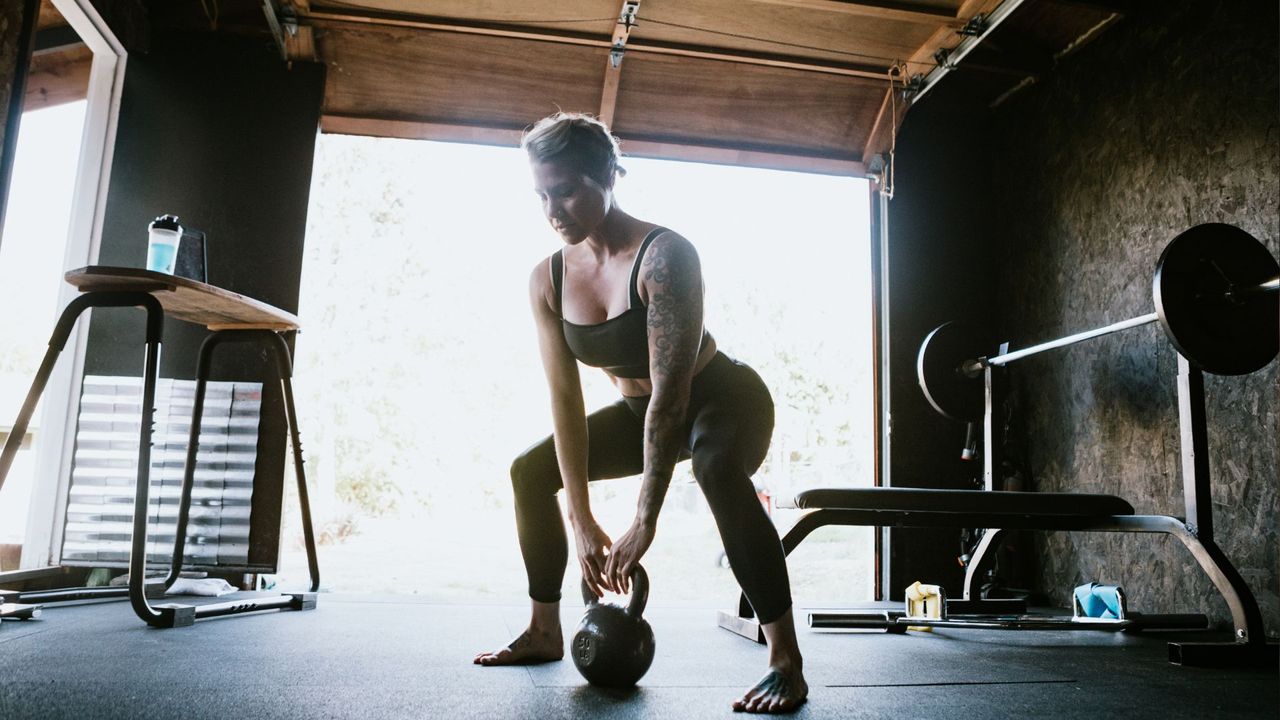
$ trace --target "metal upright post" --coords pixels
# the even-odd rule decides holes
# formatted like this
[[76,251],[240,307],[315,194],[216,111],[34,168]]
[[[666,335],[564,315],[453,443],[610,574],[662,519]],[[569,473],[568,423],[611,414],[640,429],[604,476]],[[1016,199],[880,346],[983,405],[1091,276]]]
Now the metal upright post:
[[1180,664],[1208,666],[1252,664],[1258,661],[1274,662],[1277,646],[1267,644],[1261,611],[1246,582],[1214,540],[1206,411],[1203,373],[1179,353],[1177,383],[1183,489],[1186,515],[1184,522],[1186,532],[1178,536],[1193,554],[1226,601],[1232,617],[1234,643],[1203,643],[1169,642],[1169,660]]
[[1203,542],[1213,540],[1212,504],[1203,371],[1192,367],[1185,357],[1178,354],[1178,400],[1182,473],[1185,508],[1185,519],[1188,530]]
[[[983,484],[986,491],[995,491],[1000,452],[997,431],[996,413],[999,403],[999,389],[996,382],[995,373],[999,370],[997,366],[988,365],[983,368],[984,392],[983,441]],[[982,537],[966,565],[962,599],[967,602],[981,600],[975,592],[978,581],[978,572],[982,564],[995,549],[1004,531],[999,528],[984,528]],[[1000,344],[1000,353],[1008,352],[1008,342]]]
[[988,366],[983,370],[984,386],[983,448],[983,481],[985,490],[990,491],[995,490],[995,476],[997,445],[995,438],[995,396],[994,377],[995,367]]

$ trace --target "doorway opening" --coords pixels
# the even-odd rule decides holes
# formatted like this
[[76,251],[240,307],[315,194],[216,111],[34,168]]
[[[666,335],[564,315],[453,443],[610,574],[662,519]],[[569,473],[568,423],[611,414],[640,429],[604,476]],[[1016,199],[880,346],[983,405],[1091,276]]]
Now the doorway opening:
[[[0,439],[6,439],[13,417],[6,417],[20,407],[47,348],[48,336],[56,320],[70,209],[79,154],[85,102],[81,101],[23,113],[0,251],[0,284],[8,301],[21,301],[22,312],[0,314],[0,336],[7,339],[0,351],[0,406],[7,416],[0,419]],[[0,494],[0,545],[20,546],[24,539],[31,491],[35,475],[36,446],[41,440],[40,413],[38,409]],[[6,562],[2,569],[17,569]]]
[[[514,603],[527,593],[514,525],[508,468],[516,455],[550,432],[551,417],[527,296],[529,271],[561,244],[540,213],[524,155],[518,149],[324,134],[317,146],[299,309],[303,330],[297,341],[295,382],[306,435],[308,473],[326,587],[339,591],[414,594],[438,601]],[[755,367],[769,386],[778,410],[771,451],[755,479],[781,533],[800,515],[784,502],[808,486],[872,486],[875,446],[874,425],[869,188],[863,179],[628,157],[616,193],[627,212],[675,229],[694,243],[702,260],[706,289],[705,323],[724,352]],[[654,588],[653,603],[665,606],[728,607],[738,593],[710,513],[685,463],[678,466],[663,508],[657,539],[644,560]],[[794,594],[801,606],[871,598],[875,563],[871,528],[829,528],[806,542],[790,561]],[[634,514],[639,478],[593,483],[592,510],[612,538],[624,532]],[[299,530],[285,526],[281,573],[288,579],[306,577]],[[615,401],[616,391],[600,371],[583,367],[587,411]],[[563,595],[578,597],[576,568],[568,568]]]
[[[9,306],[23,309],[0,321],[6,344],[0,351],[0,435],[9,431],[43,354],[58,312],[77,292],[61,280],[66,269],[93,264],[97,256],[126,53],[89,0],[50,0],[41,3],[20,123],[0,253],[0,289]],[[71,335],[63,358],[55,367],[17,459],[0,492],[0,570],[44,568],[58,564],[72,437],[85,337],[80,323]]]

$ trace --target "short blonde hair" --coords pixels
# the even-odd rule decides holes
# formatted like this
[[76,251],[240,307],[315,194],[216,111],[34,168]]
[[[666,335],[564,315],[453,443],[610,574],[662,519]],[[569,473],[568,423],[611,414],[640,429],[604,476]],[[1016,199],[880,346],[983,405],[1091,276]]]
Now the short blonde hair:
[[618,141],[602,121],[588,114],[558,112],[540,120],[527,130],[522,137],[521,146],[528,154],[530,160],[535,162],[558,161],[564,162],[605,187],[610,186],[616,175],[625,175],[625,169],[618,164],[621,154]]

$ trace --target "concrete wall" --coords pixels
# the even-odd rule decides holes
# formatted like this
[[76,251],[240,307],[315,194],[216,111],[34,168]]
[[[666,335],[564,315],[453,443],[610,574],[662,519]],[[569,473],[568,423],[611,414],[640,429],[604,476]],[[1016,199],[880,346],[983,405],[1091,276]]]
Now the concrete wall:
[[[943,96],[928,98],[909,115],[899,142],[900,155],[917,159],[899,167],[899,193],[891,211],[891,247],[898,264],[924,263],[891,273],[894,446],[891,469],[896,484],[965,483],[951,460],[961,428],[929,416],[912,394],[909,361],[924,332],[941,321],[969,313],[1018,347],[1152,311],[1151,276],[1161,250],[1177,233],[1202,222],[1227,222],[1243,227],[1280,255],[1280,24],[1275,3],[1181,0],[1146,4],[1078,52],[1062,60],[1053,74],[992,111]],[[1034,490],[1112,492],[1130,500],[1140,513],[1183,514],[1175,391],[1176,355],[1158,326],[1152,325],[1017,363],[1009,371],[1008,430],[1001,437],[1009,458]],[[1272,635],[1280,628],[1280,602],[1277,598],[1277,438],[1280,434],[1276,362],[1247,377],[1208,377],[1207,386],[1217,539],[1257,594]],[[1071,586],[1089,580],[1122,583],[1140,611],[1205,611],[1221,623],[1229,619],[1225,606],[1178,541],[1156,537],[1057,533],[1038,536],[1037,571],[1028,580],[1058,604],[1067,605]],[[899,553],[903,559],[925,554],[939,539],[919,537]],[[974,299],[985,294],[993,312]],[[907,567],[904,580],[921,575]]]
[[[296,313],[315,142],[324,83],[324,67],[318,64],[294,63],[288,68],[270,45],[255,40],[211,39],[206,36],[169,34],[153,38],[149,53],[129,56],[103,231],[99,264],[141,268],[145,260],[148,222],[161,213],[177,214],[186,225],[208,233],[208,282]],[[287,433],[278,383],[267,382],[264,391],[254,495],[250,564],[272,565],[276,559]],[[86,373],[141,376],[143,326],[142,313],[132,310],[96,310],[91,324]],[[187,323],[166,319],[161,366],[162,377],[193,378],[199,347],[207,331]],[[214,380],[266,381],[266,356],[242,344],[228,344],[215,355]]]

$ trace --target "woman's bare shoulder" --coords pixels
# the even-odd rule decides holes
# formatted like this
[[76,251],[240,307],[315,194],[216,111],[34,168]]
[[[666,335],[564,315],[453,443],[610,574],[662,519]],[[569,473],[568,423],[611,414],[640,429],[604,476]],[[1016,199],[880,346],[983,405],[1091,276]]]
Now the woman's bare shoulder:
[[650,243],[641,261],[643,267],[653,267],[656,263],[669,267],[673,265],[685,266],[695,270],[699,269],[699,261],[696,247],[691,241],[676,231],[663,227],[660,232]]
[[530,272],[528,289],[531,301],[544,304],[550,309],[555,310],[555,297],[554,288],[551,276],[551,255],[537,262]]

